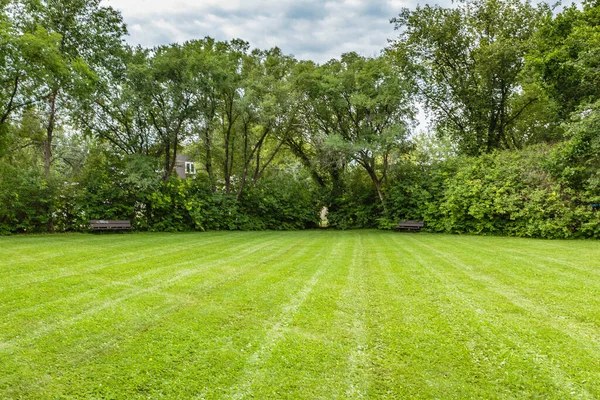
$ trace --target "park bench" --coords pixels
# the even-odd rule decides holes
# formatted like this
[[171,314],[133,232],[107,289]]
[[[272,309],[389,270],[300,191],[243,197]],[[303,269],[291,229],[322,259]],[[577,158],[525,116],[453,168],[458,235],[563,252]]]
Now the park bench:
[[406,221],[399,221],[397,226],[397,230],[405,230],[411,232],[417,232],[419,231],[425,226],[424,221],[404,220]]
[[131,230],[131,224],[129,220],[91,220],[89,226],[91,230]]

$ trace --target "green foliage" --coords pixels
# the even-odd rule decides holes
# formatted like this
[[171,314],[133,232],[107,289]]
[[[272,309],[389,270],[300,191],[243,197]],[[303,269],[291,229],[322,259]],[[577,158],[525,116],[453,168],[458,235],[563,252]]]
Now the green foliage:
[[[384,195],[382,187],[387,176],[390,160],[395,152],[401,151],[408,130],[407,126],[413,115],[411,102],[414,89],[413,82],[403,70],[394,66],[389,57],[366,58],[354,53],[343,54],[340,60],[332,60],[320,67],[310,63],[301,63],[296,70],[296,87],[303,96],[303,107],[305,111],[305,130],[312,135],[310,143],[321,148],[311,152],[321,159],[317,163],[324,164],[338,174],[343,168],[339,164],[347,164],[350,160],[360,166],[369,176],[383,206],[385,207]],[[296,151],[305,155],[300,148],[296,145]]]
[[180,180],[176,178],[171,178],[160,186],[159,190],[150,193],[148,197],[148,211],[149,229],[153,231],[180,231],[191,230],[193,221],[190,217],[190,211],[194,208],[199,208],[200,206],[194,197],[189,195],[192,184],[192,180]]
[[405,159],[401,162],[396,164],[391,172],[389,183],[386,188],[388,201],[387,203],[388,215],[380,221],[379,227],[385,229],[394,228],[399,220],[423,220],[430,205],[437,203],[444,192],[446,179],[454,173],[455,167],[452,161],[427,164],[418,164],[409,159]]
[[600,100],[590,105],[580,107],[579,111],[574,113],[570,122],[564,124],[566,135],[568,140],[561,144],[553,158],[551,164],[553,173],[560,178],[561,182],[577,190],[583,190],[587,188],[591,191],[595,191],[596,195],[600,194],[600,187],[598,183],[600,176]]
[[[134,101],[140,108],[140,113],[143,119],[147,120],[154,130],[155,151],[163,156],[163,180],[167,181],[175,168],[177,152],[181,141],[186,140],[186,133],[191,131],[190,127],[199,112],[202,95],[201,91],[204,87],[203,77],[205,72],[198,67],[197,54],[188,50],[189,45],[172,44],[167,46],[160,46],[150,51],[139,49],[132,56],[128,67],[127,86],[124,91],[124,97],[129,94],[128,90],[133,91]],[[103,110],[117,114],[117,121],[127,126],[133,122],[129,120],[124,121],[120,106],[116,111],[108,110],[104,106]],[[119,140],[120,134],[109,129],[109,134]],[[101,132],[105,137],[107,132]]]
[[260,230],[264,229],[275,230],[286,230],[314,228],[318,226],[318,218],[320,209],[317,194],[310,179],[302,176],[295,177],[284,173],[277,173],[267,177],[247,191],[241,200],[241,211],[249,217],[248,225],[244,226],[244,229]]
[[63,75],[66,70],[66,65],[60,53],[59,47],[61,36],[38,25],[31,26],[28,30],[19,24],[23,21],[0,17],[0,155],[3,151],[2,144],[6,145],[6,137],[9,126],[26,107],[30,107],[35,103],[41,101],[49,92],[46,82],[53,74]]
[[341,192],[328,200],[328,215],[329,227],[337,229],[354,229],[377,228],[379,219],[384,215],[382,204],[374,187],[370,178],[363,173],[362,169],[356,168],[351,168],[344,176],[344,180],[345,184]]
[[39,170],[18,165],[12,165],[0,159],[0,205],[0,236],[12,233],[22,233],[43,232],[47,230],[48,215],[47,213],[48,205],[53,202],[53,191]]
[[536,34],[536,47],[526,56],[532,69],[531,73],[536,75],[549,96],[555,100],[558,116],[562,121],[567,121],[571,113],[577,110],[582,104],[597,101],[600,97],[600,5],[594,1],[584,1],[582,7],[572,4],[553,18],[548,18]]
[[598,237],[599,232],[600,214],[592,207],[585,192],[577,191],[553,177],[544,158],[550,158],[553,150],[546,146],[536,146],[517,152],[501,152],[474,158],[462,158],[454,174],[445,178],[443,191],[438,192],[438,198],[427,201],[422,212],[427,225],[431,230],[451,233],[496,234],[529,237],[558,238]]
[[77,226],[85,228],[91,219],[128,219],[133,221],[135,227],[144,228],[146,224],[144,217],[145,202],[147,196],[155,191],[158,186],[157,177],[153,170],[153,161],[137,157],[119,157],[106,151],[102,148],[96,148],[87,158],[84,169],[73,183],[75,195],[74,202],[78,208]]
[[157,231],[216,230],[283,230],[312,228],[317,226],[319,209],[314,191],[310,189],[311,183],[286,174],[276,174],[265,179],[245,192],[244,196],[239,201],[232,195],[211,191],[210,182],[207,176],[201,175],[193,179],[184,180],[173,178],[162,184],[160,190],[149,194],[149,229]]
[[[544,115],[544,99],[523,73],[525,56],[533,46],[533,36],[538,28],[551,14],[549,7],[543,3],[536,7],[527,1],[515,0],[467,0],[457,2],[453,8],[426,5],[412,10],[404,9],[400,15],[392,21],[401,32],[399,37],[389,50],[403,64],[408,60],[418,81],[420,96],[435,122],[438,134],[451,136],[464,153],[474,155],[501,149],[515,149],[544,138],[549,128],[537,120]],[[524,119],[528,123],[520,124]]]

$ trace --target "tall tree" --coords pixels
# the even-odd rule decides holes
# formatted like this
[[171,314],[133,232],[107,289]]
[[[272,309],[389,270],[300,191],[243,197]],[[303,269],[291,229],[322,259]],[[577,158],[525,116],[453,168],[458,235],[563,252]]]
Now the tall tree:
[[382,204],[385,208],[383,184],[386,179],[393,151],[401,146],[408,131],[408,123],[412,118],[412,82],[393,66],[388,57],[366,58],[354,53],[343,54],[340,60],[333,60],[315,70],[308,67],[298,82],[306,102],[304,110],[305,118],[323,139],[323,144],[333,151],[346,157],[359,165],[365,170],[372,182]]
[[150,156],[156,146],[157,140],[154,128],[147,112],[146,103],[140,94],[131,83],[129,74],[106,81],[95,95],[89,98],[87,102],[82,102],[83,107],[78,110],[77,117],[77,124],[86,133],[100,138],[111,143],[114,152],[129,155],[133,154]]
[[0,152],[12,118],[19,118],[24,109],[42,101],[48,97],[49,91],[45,84],[49,77],[56,74],[61,74],[65,69],[65,65],[59,51],[60,35],[54,33],[50,33],[42,27],[36,26],[28,31],[18,24],[23,21],[19,18],[19,9],[13,4],[11,8],[4,4],[0,8]]
[[267,51],[254,51],[248,59],[247,67],[248,71],[242,83],[243,98],[241,103],[242,109],[242,114],[239,132],[241,137],[241,178],[238,184],[237,197],[239,199],[247,183],[255,183],[261,178],[280,152],[288,137],[292,137],[298,129],[298,102],[289,79],[295,63],[293,58],[282,54],[278,47]]
[[456,140],[464,152],[471,154],[489,152],[495,149],[519,148],[533,135],[529,132],[521,132],[517,129],[519,121],[526,117],[540,99],[537,93],[526,90],[523,74],[524,57],[532,46],[532,37],[540,25],[551,12],[548,6],[543,3],[535,7],[527,1],[515,0],[462,0],[453,9],[427,5],[411,10],[405,9],[392,21],[401,32],[399,37],[390,48],[400,60],[411,60],[418,81],[420,97],[432,116],[440,133],[448,134]]
[[220,66],[221,58],[225,47],[208,36],[202,40],[189,41],[188,45],[195,53],[195,74],[202,76],[203,85],[201,89],[198,93],[198,114],[192,123],[192,131],[197,135],[202,148],[202,159],[204,162],[204,168],[208,176],[212,191],[215,192],[217,188],[216,175],[214,163],[215,144],[214,141],[214,132],[218,123],[218,114],[219,98],[218,85],[223,76]]
[[215,142],[219,143],[223,182],[226,194],[231,194],[234,189],[233,177],[235,173],[236,155],[236,149],[239,145],[237,130],[240,125],[243,111],[241,103],[245,95],[242,82],[248,71],[247,64],[250,57],[249,53],[250,47],[248,43],[241,40],[234,40],[228,43],[224,42],[217,43],[218,61],[218,74],[214,82],[217,99],[217,109],[216,116],[218,120],[215,129]]
[[131,85],[143,102],[147,118],[151,124],[158,138],[157,143],[163,156],[163,180],[167,180],[174,170],[179,149],[183,140],[190,135],[192,122],[200,116],[201,97],[204,89],[203,75],[198,73],[195,58],[197,53],[188,45],[173,44],[166,46],[160,46],[149,52],[143,49],[138,49],[137,62],[130,65]]
[[120,14],[110,7],[102,7],[99,0],[16,0],[16,6],[23,18],[18,22],[20,29],[26,32],[35,32],[41,28],[51,34],[59,36],[58,51],[66,67],[45,76],[43,86],[48,93],[44,108],[46,123],[46,137],[44,151],[44,167],[46,176],[49,176],[52,160],[52,145],[55,129],[61,117],[61,111],[65,111],[70,107],[77,107],[72,100],[80,96],[85,96],[91,92],[90,85],[96,81],[108,64],[118,56],[126,29]]
[[[318,65],[311,61],[301,61],[296,65],[292,77],[294,85],[294,90],[298,92],[300,116],[300,131],[286,139],[286,145],[290,150],[308,170],[316,183],[323,189],[330,187],[332,199],[340,196],[343,190],[343,173],[349,160],[347,154],[339,149],[333,148],[324,144],[332,133],[328,124],[323,124],[323,118],[318,116],[327,114],[326,105],[313,102],[314,98],[320,96],[322,85],[323,71]],[[321,113],[316,113],[316,109],[321,109]]]
[[76,127],[85,133],[102,139],[111,143],[114,152],[123,155],[150,155],[151,149],[155,147],[157,139],[142,96],[136,85],[137,65],[146,65],[149,52],[124,46],[113,55],[113,59],[105,65],[97,76],[94,87],[90,88],[92,91],[78,98],[78,107],[70,112],[76,121]]
[[565,120],[583,103],[592,103],[600,99],[600,4],[596,1],[584,1],[582,9],[574,4],[566,8],[554,17],[548,16],[536,35],[536,46],[527,58],[531,67],[531,72],[537,74],[543,86],[549,94],[556,102],[560,119]]
[[[50,182],[53,157],[53,143],[57,127],[64,120],[69,119],[68,110],[77,107],[77,98],[91,93],[90,87],[96,82],[106,65],[112,61],[122,45],[122,37],[127,32],[119,13],[111,8],[100,6],[100,0],[14,0],[12,11],[16,17],[14,24],[19,31],[32,35],[36,32],[46,32],[53,38],[59,38],[57,49],[58,56],[62,61],[62,68],[50,69],[39,83],[39,87],[47,93],[42,102],[37,105],[39,112],[44,121],[45,132],[44,149],[44,169],[46,180]],[[49,202],[47,212],[49,216],[48,230],[53,232],[52,206]]]
[[233,40],[229,42],[216,42],[208,38],[196,43],[199,51],[209,67],[208,71],[201,72],[207,78],[204,92],[201,96],[201,109],[197,119],[197,129],[200,135],[203,149],[203,160],[213,187],[216,187],[216,177],[219,172],[226,194],[234,194],[240,199],[245,187],[258,181],[280,152],[285,138],[296,128],[295,119],[297,114],[288,78],[295,61],[290,57],[284,55],[277,48],[266,51],[255,50],[251,51],[248,43],[240,40]]

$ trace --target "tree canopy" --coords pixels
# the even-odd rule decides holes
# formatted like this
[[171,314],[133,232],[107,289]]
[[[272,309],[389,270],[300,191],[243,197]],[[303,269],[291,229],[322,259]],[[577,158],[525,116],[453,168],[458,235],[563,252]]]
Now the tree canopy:
[[[600,236],[598,166],[600,6],[592,1],[558,10],[547,4],[518,0],[461,0],[448,7],[427,5],[401,10],[391,21],[398,34],[379,55],[368,57],[352,51],[322,64],[285,54],[280,48],[256,49],[242,39],[219,41],[210,37],[146,48],[126,45],[127,28],[119,12],[97,0],[0,0],[0,202],[0,233],[84,229],[90,218],[131,219],[137,229],[160,230],[224,229],[296,229],[318,227],[321,208],[329,208],[328,225],[336,228],[391,227],[400,219],[425,219],[432,230],[452,232],[499,233],[548,237]],[[430,126],[415,129],[418,108],[430,116]],[[184,155],[187,162],[187,179],[177,177]]]
[[535,7],[528,2],[517,0],[469,0],[458,2],[455,8],[425,5],[414,10],[404,9],[393,21],[400,35],[391,48],[400,60],[408,59],[418,80],[420,97],[434,118],[438,132],[450,135],[467,154],[485,153],[497,149],[517,149],[537,138],[535,132],[528,132],[519,126],[520,120],[530,118],[530,114],[541,99],[539,95],[528,87],[528,77],[523,74],[525,56],[533,46],[533,38],[537,30],[551,11],[549,7],[543,3]]

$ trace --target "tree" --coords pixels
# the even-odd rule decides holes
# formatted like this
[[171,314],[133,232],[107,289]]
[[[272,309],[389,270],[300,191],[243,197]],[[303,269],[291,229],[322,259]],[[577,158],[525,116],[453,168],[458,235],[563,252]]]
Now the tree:
[[322,121],[315,112],[319,109],[321,116],[327,112],[326,105],[313,102],[314,98],[319,96],[322,89],[322,69],[311,61],[301,61],[296,66],[293,73],[294,90],[298,92],[300,116],[300,129],[296,134],[286,138],[286,145],[310,173],[316,183],[323,189],[330,189],[332,199],[339,197],[343,190],[343,173],[349,161],[347,156],[344,152],[324,144],[331,133],[329,126]]
[[215,116],[218,120],[215,126],[215,140],[219,145],[221,152],[220,156],[221,160],[223,182],[226,194],[231,194],[233,190],[233,177],[235,173],[236,148],[239,144],[237,131],[242,123],[242,129],[248,128],[243,126],[242,118],[243,108],[240,104],[243,100],[245,93],[242,82],[245,75],[248,71],[247,64],[249,60],[249,44],[241,40],[234,40],[229,43],[223,42],[217,43],[218,65],[214,82],[215,95],[217,99]]
[[2,154],[2,148],[6,149],[6,142],[9,128],[14,119],[18,119],[25,108],[30,108],[47,98],[49,92],[45,84],[49,76],[62,73],[66,68],[59,51],[60,35],[49,32],[41,26],[36,26],[28,31],[19,26],[18,11],[15,7],[7,7],[3,3],[0,7],[0,154]]
[[17,11],[22,17],[18,22],[19,29],[29,33],[43,30],[60,39],[57,46],[58,54],[62,60],[62,68],[52,70],[44,76],[42,88],[47,91],[44,108],[46,132],[44,151],[44,167],[46,176],[49,177],[52,160],[52,145],[55,129],[60,119],[61,111],[75,106],[71,100],[92,93],[91,87],[98,79],[106,68],[118,55],[126,29],[120,14],[110,7],[100,7],[100,0],[16,0]]
[[560,178],[564,184],[575,189],[577,193],[584,193],[593,198],[594,203],[600,202],[600,100],[591,104],[583,106],[572,114],[570,121],[564,124],[567,139],[557,147],[554,156],[549,165],[553,167],[553,173]]
[[[35,105],[37,113],[44,122],[45,131],[44,150],[44,172],[47,186],[51,187],[51,165],[53,161],[53,143],[56,129],[61,118],[68,119],[67,110],[76,107],[75,98],[91,94],[90,86],[98,79],[103,67],[109,63],[122,45],[122,37],[126,30],[119,13],[109,7],[100,7],[100,0],[16,0],[11,3],[10,13],[14,27],[31,49],[35,51],[30,58],[36,61],[40,58],[52,61],[51,66],[34,75],[36,92],[45,93]],[[52,203],[48,203],[48,230],[53,232]],[[27,55],[25,51],[17,51],[18,56]],[[17,69],[16,77],[21,76]],[[52,45],[45,49],[46,44]],[[36,69],[30,68],[29,72]]]
[[242,146],[241,151],[242,168],[240,181],[238,185],[237,198],[240,199],[245,186],[249,182],[254,184],[261,178],[280,152],[288,137],[292,137],[298,128],[298,103],[289,80],[295,61],[292,57],[283,55],[278,47],[267,51],[254,51],[249,58],[248,71],[242,83],[243,95],[242,104],[242,116],[240,130]]
[[297,106],[289,78],[295,62],[293,58],[282,54],[277,48],[265,51],[251,50],[248,43],[240,40],[233,40],[229,42],[217,42],[209,38],[189,43],[199,61],[195,74],[203,79],[202,89],[198,93],[199,107],[192,129],[198,133],[203,161],[214,192],[218,175],[222,178],[225,194],[234,194],[239,200],[246,186],[257,182],[279,154],[285,141],[297,127]]
[[575,111],[583,103],[592,103],[600,99],[600,5],[594,1],[585,1],[581,10],[574,4],[566,8],[554,18],[548,17],[536,35],[536,46],[527,58],[530,65],[532,74],[536,74],[543,87],[556,102],[559,118],[563,121],[568,120],[571,113]]
[[412,117],[412,85],[410,80],[404,77],[400,71],[392,65],[388,57],[366,58],[354,53],[343,54],[340,60],[332,60],[319,68],[306,64],[298,79],[298,85],[305,99],[304,117],[311,130],[321,137],[321,143],[336,154],[360,165],[368,175],[384,208],[385,201],[383,186],[394,151],[401,146],[408,131],[408,123]]
[[149,121],[157,137],[157,143],[163,156],[163,180],[166,181],[173,172],[176,162],[178,151],[182,141],[190,135],[190,127],[199,114],[200,101],[204,84],[202,75],[197,72],[195,60],[196,54],[188,45],[173,44],[166,46],[159,46],[150,52],[143,49],[137,49],[136,64],[130,64],[130,85],[142,101],[140,105],[144,110]]
[[449,135],[457,141],[463,151],[469,154],[489,153],[495,149],[512,149],[519,148],[529,141],[535,140],[535,132],[523,132],[518,129],[519,122],[535,111],[535,107],[542,99],[536,91],[527,90],[527,81],[522,73],[524,66],[524,57],[532,46],[532,38],[539,26],[552,13],[547,5],[541,4],[536,7],[520,0],[467,0],[459,2],[454,9],[427,5],[412,11],[405,9],[392,21],[401,34],[389,49],[401,61],[409,60],[418,79],[420,98],[433,117],[439,133]]

